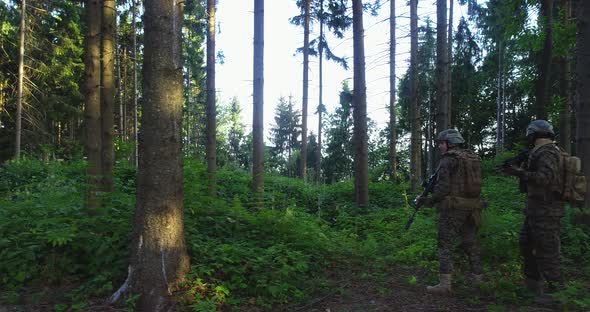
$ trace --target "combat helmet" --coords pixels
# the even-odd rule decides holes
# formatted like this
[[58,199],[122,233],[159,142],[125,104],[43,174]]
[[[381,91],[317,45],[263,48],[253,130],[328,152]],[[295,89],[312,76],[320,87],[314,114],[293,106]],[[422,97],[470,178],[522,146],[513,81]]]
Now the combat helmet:
[[526,134],[527,137],[531,136],[538,137],[554,137],[555,135],[553,128],[553,126],[548,122],[544,120],[535,120],[530,123],[527,127]]
[[447,130],[441,131],[438,135],[436,139],[436,141],[446,141],[451,144],[461,144],[465,142],[465,141],[457,129],[447,129]]

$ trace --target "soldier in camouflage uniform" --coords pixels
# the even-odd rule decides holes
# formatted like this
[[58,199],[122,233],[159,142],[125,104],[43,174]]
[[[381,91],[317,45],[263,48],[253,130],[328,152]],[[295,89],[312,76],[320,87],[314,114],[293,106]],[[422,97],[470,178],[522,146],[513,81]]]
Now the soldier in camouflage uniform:
[[[520,247],[524,262],[525,283],[529,290],[540,295],[543,291],[543,278],[548,282],[546,293],[550,293],[562,287],[564,283],[560,268],[560,241],[561,219],[564,214],[564,203],[561,199],[561,193],[560,151],[553,141],[555,134],[551,124],[543,120],[534,120],[527,128],[526,136],[529,143],[534,146],[529,153],[528,161],[520,166],[510,166],[504,169],[505,173],[519,177],[521,191],[526,192],[527,196],[524,210],[525,220],[520,233]],[[551,297],[547,295],[539,298]]]
[[[482,275],[479,246],[477,240],[477,235],[480,224],[481,212],[481,203],[479,195],[481,187],[481,173],[479,157],[472,152],[461,148],[461,144],[465,142],[460,133],[453,128],[440,132],[436,140],[440,151],[442,155],[439,163],[437,181],[431,198],[418,197],[417,205],[436,206],[438,213],[438,255],[440,267],[439,272],[439,285],[426,287],[428,292],[442,294],[451,292],[451,283],[453,267],[452,254],[455,239],[460,235],[462,242],[461,246],[469,258],[471,269],[471,278],[474,283],[481,283]],[[479,181],[475,181],[476,193],[468,193],[465,184],[466,166],[460,162],[466,162],[470,158],[475,165],[475,173]]]

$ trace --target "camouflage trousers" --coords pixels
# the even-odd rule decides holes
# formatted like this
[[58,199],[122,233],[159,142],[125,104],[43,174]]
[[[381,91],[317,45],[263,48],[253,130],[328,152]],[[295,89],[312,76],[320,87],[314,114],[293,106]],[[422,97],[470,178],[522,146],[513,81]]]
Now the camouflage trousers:
[[452,255],[455,241],[459,238],[461,239],[461,247],[468,257],[472,274],[482,274],[479,245],[477,240],[478,226],[479,221],[476,221],[475,218],[479,218],[480,211],[470,210],[449,209],[449,210],[439,212],[438,231],[438,255],[440,268],[439,270],[441,274],[451,274],[453,270],[453,259]]
[[540,217],[526,216],[523,226],[520,232],[520,247],[521,253],[524,259],[524,274],[527,278],[540,281],[543,277],[550,283],[555,283],[559,284],[563,283],[560,267],[560,245],[561,217]]

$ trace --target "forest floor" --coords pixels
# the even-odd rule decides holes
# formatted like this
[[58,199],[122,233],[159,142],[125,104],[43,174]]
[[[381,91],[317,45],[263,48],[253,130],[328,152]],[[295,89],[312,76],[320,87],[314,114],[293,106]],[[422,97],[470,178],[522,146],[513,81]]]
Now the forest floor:
[[[434,295],[426,292],[428,273],[414,268],[391,267],[379,273],[369,272],[356,268],[334,271],[329,278],[332,289],[305,302],[295,306],[275,307],[267,309],[259,307],[227,307],[229,311],[252,311],[329,312],[376,311],[397,311],[418,312],[451,311],[511,311],[534,312],[561,311],[559,307],[544,306],[536,305],[530,301],[525,302],[521,305],[507,304],[500,304],[497,299],[483,294],[478,290],[472,289],[460,274],[453,286],[453,293],[449,295]],[[46,302],[41,304],[27,305],[0,305],[0,312],[41,312],[56,311],[56,302]],[[105,305],[98,300],[83,308],[75,311],[99,311],[110,312],[131,311],[123,307],[116,307]],[[74,311],[69,309],[64,311]]]
[[389,267],[386,272],[379,275],[372,275],[361,272],[348,271],[347,276],[334,276],[334,283],[339,286],[333,291],[313,299],[307,303],[285,311],[336,312],[363,311],[406,311],[410,312],[445,311],[511,311],[534,312],[560,311],[560,307],[535,305],[532,301],[525,302],[521,305],[510,304],[506,305],[499,303],[497,299],[483,294],[473,288],[459,276],[459,282],[453,284],[453,293],[449,295],[434,295],[426,292],[428,272],[400,267]]

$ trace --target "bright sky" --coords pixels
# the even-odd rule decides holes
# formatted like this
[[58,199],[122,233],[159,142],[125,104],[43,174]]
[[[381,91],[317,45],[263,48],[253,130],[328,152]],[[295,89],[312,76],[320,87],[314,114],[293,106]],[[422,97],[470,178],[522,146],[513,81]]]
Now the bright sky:
[[[279,97],[293,95],[296,106],[300,111],[302,99],[303,55],[294,53],[297,48],[303,46],[303,28],[290,24],[289,19],[299,13],[295,0],[265,0],[264,69],[264,121],[265,139],[268,143],[269,130],[274,121],[275,106]],[[242,120],[247,126],[247,131],[251,130],[252,119],[253,39],[253,1],[237,0],[220,0],[218,4],[216,17],[219,24],[216,45],[217,50],[222,50],[225,56],[225,63],[216,65],[216,84],[219,99],[226,104],[235,95],[242,106]],[[374,17],[368,13],[364,14],[367,96],[367,110],[370,118],[375,121],[381,130],[388,123],[389,79],[389,1],[384,1],[378,16]],[[323,102],[329,113],[333,113],[338,104],[342,81],[349,79],[352,88],[353,67],[352,26],[343,39],[328,36],[328,42],[335,54],[347,57],[350,69],[346,71],[333,62],[324,60]],[[396,4],[397,26],[396,76],[401,77],[409,66],[409,7],[404,0],[398,0]],[[319,63],[317,57],[310,57],[308,125],[309,131],[317,134],[317,117],[315,113],[319,100]],[[431,16],[432,21],[436,22],[436,8],[433,1],[419,1],[418,16]],[[462,14],[467,12],[455,1],[453,25],[455,29]],[[311,28],[310,40],[319,35],[319,25],[315,24]]]

